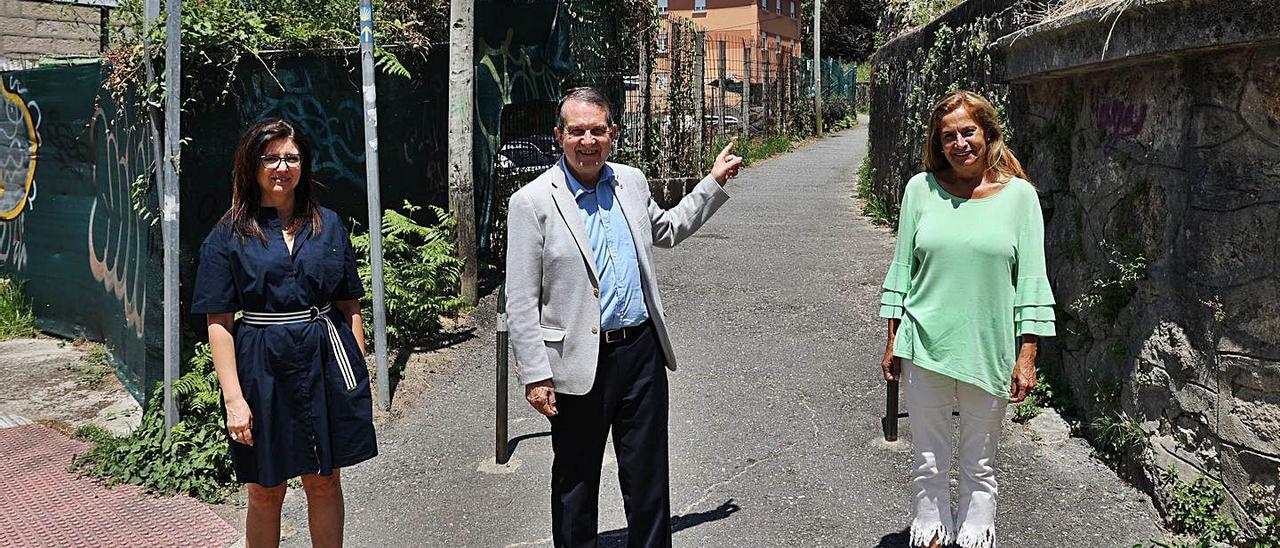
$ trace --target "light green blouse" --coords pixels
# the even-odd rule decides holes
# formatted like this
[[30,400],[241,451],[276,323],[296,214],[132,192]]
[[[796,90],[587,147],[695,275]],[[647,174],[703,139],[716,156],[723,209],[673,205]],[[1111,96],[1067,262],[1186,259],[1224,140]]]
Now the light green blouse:
[[1055,335],[1052,292],[1046,274],[1042,213],[1035,188],[1026,180],[1014,178],[996,194],[982,199],[964,199],[948,194],[930,173],[919,173],[909,181],[903,194],[895,252],[883,286],[880,317],[902,319],[895,338],[894,355],[911,360],[918,366],[976,386],[999,398],[1007,398],[1021,334]]

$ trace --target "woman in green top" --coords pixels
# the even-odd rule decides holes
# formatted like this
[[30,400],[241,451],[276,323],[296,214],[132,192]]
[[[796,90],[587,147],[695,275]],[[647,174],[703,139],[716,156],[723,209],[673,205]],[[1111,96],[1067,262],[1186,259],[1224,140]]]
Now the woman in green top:
[[[973,92],[959,91],[946,96],[931,111],[924,154],[925,171],[911,178],[903,192],[894,257],[885,280],[880,316],[888,319],[888,339],[882,366],[885,380],[903,379],[910,412],[915,465],[913,470],[914,514],[911,530],[912,546],[936,546],[954,542],[965,548],[995,546],[995,478],[993,464],[1006,404],[1021,402],[1036,383],[1035,362],[1038,336],[1054,336],[1054,300],[1046,275],[1043,242],[1043,221],[1036,190],[1026,179],[1021,165],[1005,144],[995,110],[989,102]],[[952,452],[952,408],[960,407],[959,503],[952,513],[947,480]]]

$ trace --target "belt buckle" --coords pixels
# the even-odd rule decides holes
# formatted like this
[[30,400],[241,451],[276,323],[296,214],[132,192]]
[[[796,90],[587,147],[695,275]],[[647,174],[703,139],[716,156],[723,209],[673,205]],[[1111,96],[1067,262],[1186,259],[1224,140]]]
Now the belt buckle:
[[[625,340],[626,336],[625,328],[620,328],[613,330],[607,331],[604,333],[605,337],[605,342],[610,344]],[[614,335],[618,335],[615,340]]]
[[319,307],[312,305],[309,310],[310,314],[308,321],[314,321],[318,319],[320,314],[320,310]]

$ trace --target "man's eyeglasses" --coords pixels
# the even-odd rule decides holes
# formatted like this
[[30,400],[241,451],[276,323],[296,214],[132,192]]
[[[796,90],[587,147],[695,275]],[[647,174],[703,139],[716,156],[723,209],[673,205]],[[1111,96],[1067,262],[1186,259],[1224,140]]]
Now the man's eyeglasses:
[[297,155],[276,156],[274,155],[264,155],[260,157],[261,164],[264,168],[275,169],[283,162],[286,166],[291,168],[299,166],[301,162],[301,157]]

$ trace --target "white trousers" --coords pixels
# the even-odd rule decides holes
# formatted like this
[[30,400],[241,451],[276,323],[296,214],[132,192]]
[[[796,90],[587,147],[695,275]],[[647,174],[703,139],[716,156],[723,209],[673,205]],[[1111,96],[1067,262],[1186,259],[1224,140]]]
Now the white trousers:
[[[936,535],[940,545],[955,543],[964,548],[992,548],[996,546],[995,523],[997,484],[994,465],[1007,400],[998,398],[975,386],[917,366],[909,360],[902,359],[902,373],[910,419],[911,438],[915,458],[911,484],[914,497],[914,511],[910,539],[912,546],[927,546]],[[951,413],[959,404],[960,432],[957,464],[960,470],[958,507],[952,513],[948,475],[952,465],[954,425]]]

